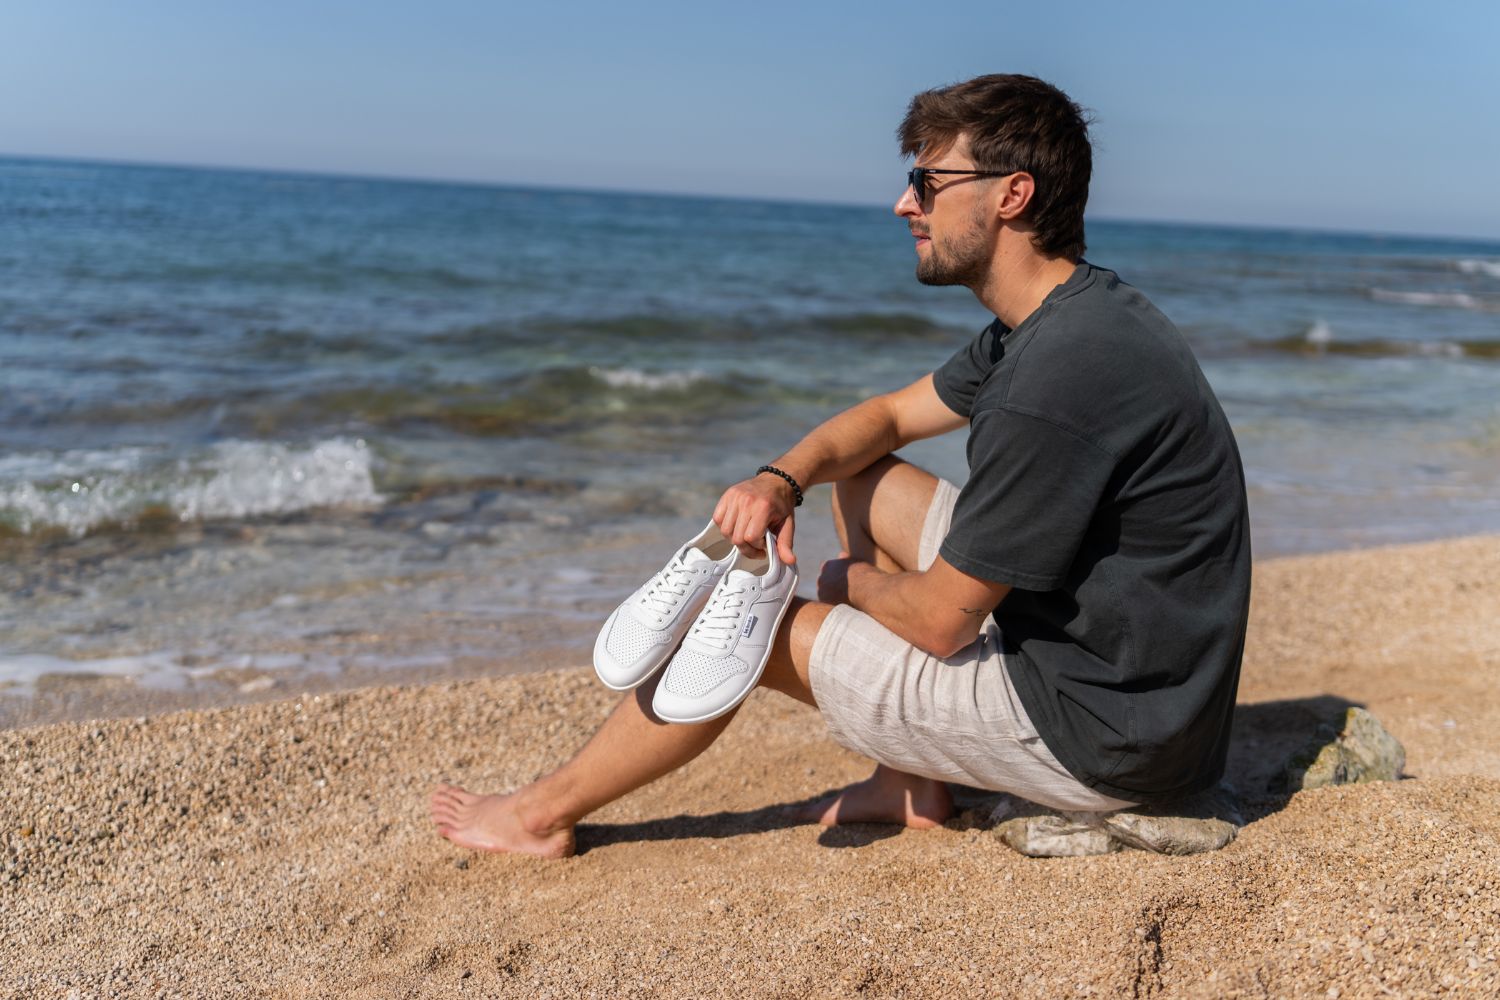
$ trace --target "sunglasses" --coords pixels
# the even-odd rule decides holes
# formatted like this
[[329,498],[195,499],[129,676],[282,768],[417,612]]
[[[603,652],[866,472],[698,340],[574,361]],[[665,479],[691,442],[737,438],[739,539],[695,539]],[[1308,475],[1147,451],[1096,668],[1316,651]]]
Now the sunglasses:
[[927,184],[927,176],[937,174],[956,174],[989,177],[1006,176],[1017,171],[995,171],[960,169],[942,169],[917,167],[908,171],[907,178],[908,184],[912,189],[919,204],[925,203],[928,191]]

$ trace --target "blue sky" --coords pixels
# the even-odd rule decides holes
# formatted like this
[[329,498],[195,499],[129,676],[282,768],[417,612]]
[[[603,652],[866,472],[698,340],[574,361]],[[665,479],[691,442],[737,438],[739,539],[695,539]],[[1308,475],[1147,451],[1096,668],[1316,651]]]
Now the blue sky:
[[893,202],[904,182],[892,132],[913,92],[985,72],[1028,72],[1056,83],[1097,114],[1093,215],[1107,217],[1500,237],[1500,5],[1492,2],[1110,3],[650,3],[289,2],[223,3],[10,0],[0,14],[0,153],[876,203]]

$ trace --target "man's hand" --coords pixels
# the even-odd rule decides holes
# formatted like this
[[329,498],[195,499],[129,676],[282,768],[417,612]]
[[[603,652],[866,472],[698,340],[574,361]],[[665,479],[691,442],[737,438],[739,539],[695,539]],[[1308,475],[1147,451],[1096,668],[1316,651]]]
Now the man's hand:
[[821,570],[817,587],[818,601],[836,605],[849,603],[849,577],[851,568],[870,565],[859,560],[852,559],[847,551],[841,551],[837,558],[825,562]]
[[793,549],[795,519],[794,514],[795,506],[790,485],[778,477],[768,473],[763,473],[730,487],[723,495],[714,510],[712,519],[726,537],[748,555],[764,556],[764,540],[767,529],[776,533],[778,556],[783,563],[796,564]]

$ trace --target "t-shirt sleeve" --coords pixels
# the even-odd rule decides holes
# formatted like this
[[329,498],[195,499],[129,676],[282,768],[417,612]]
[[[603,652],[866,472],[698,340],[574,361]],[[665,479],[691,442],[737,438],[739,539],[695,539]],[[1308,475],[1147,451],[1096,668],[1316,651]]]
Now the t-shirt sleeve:
[[1052,421],[1014,409],[983,409],[971,419],[970,476],[956,502],[950,529],[939,551],[945,560],[962,571],[980,578],[1029,590],[1051,590],[1061,587],[1098,508],[1116,463],[1111,454],[1081,435]]
[[970,415],[976,393],[995,363],[995,341],[1001,332],[997,321],[986,328],[952,356],[934,372],[934,387],[940,399],[954,412],[966,417]]

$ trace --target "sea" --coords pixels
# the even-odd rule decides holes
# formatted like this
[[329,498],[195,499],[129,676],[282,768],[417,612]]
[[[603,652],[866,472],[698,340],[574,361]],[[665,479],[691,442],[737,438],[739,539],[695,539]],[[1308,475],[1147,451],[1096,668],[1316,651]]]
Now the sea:
[[[719,494],[843,407],[914,380],[942,363],[991,318],[965,289],[920,286],[907,228],[887,208],[509,187],[0,158],[0,723],[86,716],[112,704],[136,712],[380,681],[407,682],[585,663],[603,616],[707,521]],[[1257,558],[1500,531],[1500,242],[1089,219],[1089,257],[1147,294],[1185,333],[1231,420],[1246,465]],[[819,562],[835,554],[827,486],[813,490],[797,524],[803,593],[813,595]],[[966,475],[962,433],[912,446],[906,457],[961,484]]]

